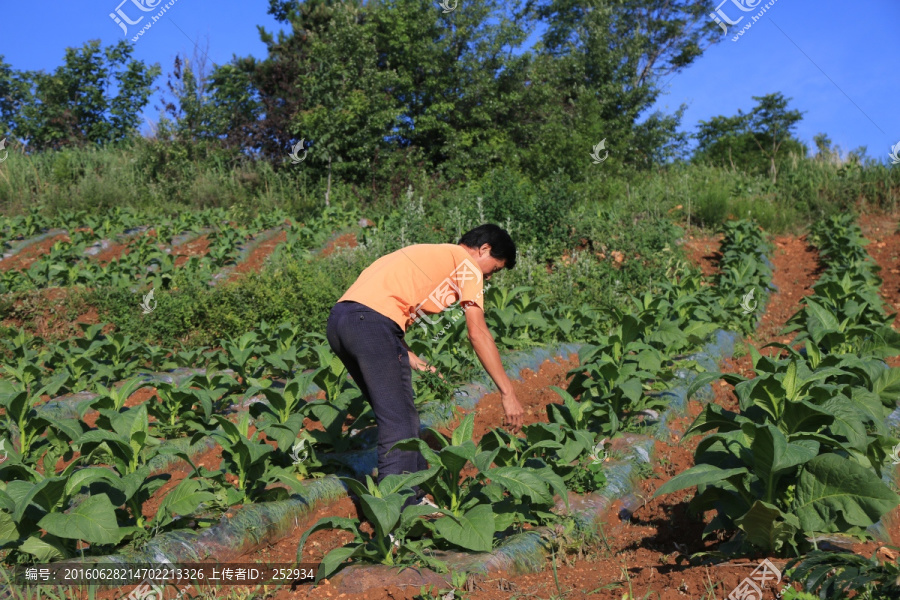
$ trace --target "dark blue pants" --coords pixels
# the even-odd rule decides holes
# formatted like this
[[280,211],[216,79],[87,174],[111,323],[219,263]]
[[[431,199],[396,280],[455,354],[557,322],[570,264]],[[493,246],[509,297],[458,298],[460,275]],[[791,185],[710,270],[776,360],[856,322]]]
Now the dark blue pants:
[[[404,439],[420,437],[420,420],[415,406],[408,352],[403,342],[404,332],[396,323],[387,317],[361,304],[354,302],[338,302],[332,309],[327,322],[327,338],[332,350],[341,360],[373,409],[378,430],[378,482],[390,474],[411,473],[427,469],[427,463],[419,451],[389,451],[394,443]],[[409,499],[407,504],[424,494],[416,485],[416,496]]]

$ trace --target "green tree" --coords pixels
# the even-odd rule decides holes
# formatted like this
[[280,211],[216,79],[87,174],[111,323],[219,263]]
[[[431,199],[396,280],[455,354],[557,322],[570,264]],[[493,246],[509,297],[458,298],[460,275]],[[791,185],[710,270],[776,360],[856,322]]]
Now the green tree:
[[759,102],[749,116],[749,121],[748,125],[754,141],[760,151],[769,161],[770,172],[773,183],[777,182],[777,171],[776,158],[779,152],[786,144],[789,149],[796,149],[799,154],[801,144],[793,135],[797,125],[802,119],[802,113],[797,110],[787,110],[788,102],[792,99],[786,99],[780,92],[759,97],[752,97]]
[[780,92],[752,98],[758,103],[749,113],[744,113],[739,109],[736,116],[716,116],[707,121],[700,121],[696,135],[698,146],[693,157],[696,161],[738,168],[749,173],[769,173],[773,183],[777,183],[778,166],[787,151],[802,156],[806,154],[805,146],[793,135],[797,125],[802,119],[802,111],[787,109],[790,98],[786,99]]
[[[291,28],[275,36],[260,30],[269,52],[265,60],[234,59],[231,69],[245,74],[256,95],[260,118],[234,122],[227,136],[239,135],[267,158],[282,162],[291,144],[301,138],[316,140],[303,169],[323,174],[329,164],[344,179],[355,183],[392,177],[400,156],[411,153],[430,171],[441,172],[447,180],[480,177],[497,167],[523,169],[532,177],[583,176],[591,146],[606,137],[624,164],[642,168],[678,157],[684,140],[675,133],[682,113],[643,115],[656,99],[659,78],[687,66],[719,37],[700,0],[591,0],[574,3],[555,0],[538,7],[531,1],[510,12],[496,0],[469,0],[445,14],[429,0],[383,0],[362,5],[356,0],[270,0],[270,14]],[[534,50],[513,57],[512,50],[522,45],[538,19],[548,20],[551,27]]]
[[400,115],[400,102],[388,92],[397,85],[398,78],[394,71],[380,68],[377,63],[379,54],[376,43],[378,23],[361,7],[353,2],[332,5],[328,25],[308,34],[304,42],[309,59],[301,65],[301,77],[297,84],[297,92],[303,94],[303,103],[288,128],[293,140],[314,138],[315,144],[307,160],[321,170],[333,171],[342,179],[356,183],[364,182],[372,168],[373,157],[390,147],[386,140]]
[[26,143],[29,151],[121,141],[136,135],[141,111],[149,100],[152,82],[159,73],[158,65],[149,66],[131,58],[133,47],[125,40],[101,50],[99,40],[87,42],[81,49],[67,48],[63,64],[51,74],[40,71],[13,72],[0,58],[0,91],[3,95],[0,111],[12,134]]
[[158,108],[163,116],[157,136],[166,139],[174,138],[182,142],[206,141],[230,149],[243,150],[245,146],[243,126],[260,118],[261,110],[248,75],[229,64],[214,68],[212,73],[208,72],[206,55],[208,50],[196,48],[192,59],[177,54],[164,88],[157,88],[165,100]]
[[21,112],[23,104],[28,97],[29,83],[23,73],[14,70],[10,64],[5,62],[3,55],[0,55],[0,126],[3,130],[0,134],[5,137],[7,133],[11,133],[16,127],[16,123]]
[[671,137],[682,111],[667,117],[656,113],[641,122],[642,116],[659,95],[658,84],[660,79],[689,65],[711,44],[719,39],[706,14],[705,3],[694,0],[550,0],[533,8],[526,7],[524,13],[528,19],[538,18],[548,23],[548,28],[534,50],[534,59],[528,66],[526,110],[518,116],[513,137],[519,147],[526,149],[523,164],[534,177],[547,177],[562,169],[575,179],[588,165],[590,148],[606,138],[611,160],[603,168],[618,165],[643,167],[665,156],[674,157],[678,141]]
[[396,72],[398,81],[388,92],[400,102],[401,115],[392,138],[397,147],[421,148],[428,165],[450,179],[483,175],[494,166],[517,163],[517,148],[511,137],[510,129],[520,116],[525,89],[525,58],[511,57],[510,49],[524,43],[528,32],[501,12],[502,6],[495,0],[475,0],[461,4],[453,11],[444,14],[432,0],[385,0],[372,6],[372,18],[378,25],[379,67]]
[[698,146],[695,152],[695,160],[737,170],[736,162],[746,171],[758,171],[764,163],[762,157],[748,132],[748,117],[739,110],[739,114],[731,117],[721,116],[715,116],[707,121],[700,121],[695,136],[698,142]]

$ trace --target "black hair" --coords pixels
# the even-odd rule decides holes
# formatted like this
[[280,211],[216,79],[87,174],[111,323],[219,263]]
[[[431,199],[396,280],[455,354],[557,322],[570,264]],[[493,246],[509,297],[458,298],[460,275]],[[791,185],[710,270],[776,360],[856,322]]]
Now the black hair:
[[463,234],[458,243],[471,248],[480,248],[484,243],[491,246],[490,254],[494,259],[506,259],[505,269],[513,269],[516,263],[517,248],[515,244],[507,231],[494,224],[483,224]]

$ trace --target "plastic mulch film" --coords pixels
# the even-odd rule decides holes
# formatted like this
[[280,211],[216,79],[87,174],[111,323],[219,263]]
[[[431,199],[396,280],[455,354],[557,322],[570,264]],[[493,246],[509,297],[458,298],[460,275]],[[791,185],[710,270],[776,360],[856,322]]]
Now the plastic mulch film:
[[[306,492],[286,501],[266,503],[244,507],[230,519],[201,533],[190,531],[169,532],[158,537],[141,552],[127,552],[112,556],[84,559],[85,563],[140,563],[193,562],[211,556],[221,561],[243,554],[261,539],[277,539],[318,503],[327,503],[346,496],[346,487],[333,476],[311,483]],[[623,511],[631,511],[638,503],[633,494],[640,463],[649,463],[654,443],[651,437],[627,434],[614,440],[613,452],[624,456],[624,460],[609,460],[605,465],[607,484],[602,492],[573,498],[573,515],[578,529],[585,536],[593,535],[596,520],[617,499],[623,499]],[[458,554],[450,563],[469,571],[503,568],[517,572],[543,569],[549,549],[547,540],[558,534],[546,528],[537,531],[511,536],[490,554]],[[535,370],[547,359],[577,352],[579,344],[564,344],[560,346],[515,353],[505,360],[508,371],[518,378],[525,367]],[[359,474],[373,471],[377,457],[373,448],[370,452],[349,453],[332,457]],[[465,408],[473,408],[488,391],[484,384],[477,382],[465,386],[460,405]],[[724,351],[733,346],[733,338],[718,334],[709,345],[709,349]],[[437,424],[429,420],[427,411],[422,414],[423,426]],[[373,438],[374,432],[364,431],[359,433]]]
[[69,233],[64,229],[51,229],[44,233],[33,237],[20,240],[14,240],[9,242],[10,248],[2,254],[1,261],[17,255],[23,250],[28,247],[52,237]]
[[287,228],[287,225],[283,224],[274,228],[262,231],[254,235],[252,240],[240,246],[239,255],[235,265],[230,265],[223,268],[217,273],[213,277],[209,283],[212,287],[225,278],[241,263],[247,259],[252,251],[264,242],[274,237]]
[[889,429],[895,431],[900,429],[900,408],[896,408],[886,419],[886,424]]
[[166,249],[166,253],[171,253],[172,248],[179,246],[194,240],[215,230],[211,227],[205,227],[196,232],[189,231],[173,236],[171,243],[171,248]]
[[[669,402],[668,409],[661,414],[657,423],[655,435],[659,439],[669,439],[673,433],[667,424],[671,419],[680,417],[686,414],[688,404],[687,391],[698,373],[683,369],[678,369],[675,375],[682,381],[669,389],[658,393],[658,395],[666,398]],[[733,355],[735,343],[739,337],[738,333],[719,329],[714,332],[702,351],[686,357],[695,361],[707,371],[718,371],[721,361]],[[696,392],[695,397],[701,401],[710,401],[713,397],[712,385],[708,384]]]
[[346,486],[336,477],[330,476],[309,482],[301,493],[295,493],[287,500],[247,505],[222,518],[219,524],[201,531],[183,530],[163,533],[153,538],[140,550],[125,551],[112,555],[84,558],[68,558],[65,562],[83,565],[103,565],[107,567],[141,564],[153,564],[194,563],[213,558],[220,562],[233,561],[261,545],[282,537],[286,533],[298,526],[299,522],[319,508],[347,496]]
[[102,239],[95,242],[90,246],[85,249],[84,254],[88,256],[94,256],[106,249],[113,243],[124,243],[133,238],[149,230],[151,226],[144,225],[137,227],[128,229],[115,235],[113,239]]

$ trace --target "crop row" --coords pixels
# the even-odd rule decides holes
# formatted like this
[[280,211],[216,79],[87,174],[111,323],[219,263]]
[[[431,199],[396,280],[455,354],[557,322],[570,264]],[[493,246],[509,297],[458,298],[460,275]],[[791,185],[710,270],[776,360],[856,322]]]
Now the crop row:
[[[273,325],[263,322],[258,329],[237,337],[228,337],[218,341],[216,350],[208,347],[179,350],[138,342],[126,333],[102,334],[105,324],[82,325],[83,336],[48,345],[41,339],[21,332],[15,337],[1,340],[0,364],[5,378],[45,388],[50,395],[80,392],[101,385],[108,386],[147,370],[158,371],[181,368],[232,369],[242,377],[286,378],[294,372],[315,368],[318,356],[313,348],[323,343],[322,335],[302,332],[299,327],[288,322]],[[588,307],[547,306],[541,298],[531,298],[529,288],[521,287],[502,295],[495,287],[487,291],[487,323],[497,331],[518,327],[523,318],[532,323],[531,335],[542,343],[560,340],[581,340],[591,338],[602,324],[595,310]],[[455,328],[447,336],[411,337],[410,347],[446,373],[474,371],[477,359],[463,340],[463,323],[451,312],[443,318]],[[498,345],[503,348],[519,346],[518,339],[498,337]],[[513,320],[507,316],[510,311],[517,311]]]
[[[738,533],[720,549],[728,553],[749,554],[760,550],[794,557],[813,549],[817,537],[834,533],[860,535],[900,503],[900,498],[883,480],[890,476],[888,455],[897,440],[887,428],[886,417],[897,408],[896,392],[900,383],[900,369],[888,367],[880,358],[900,354],[900,336],[889,327],[894,315],[885,315],[878,292],[881,281],[863,247],[859,229],[846,214],[818,223],[810,233],[827,268],[803,306],[789,321],[783,333],[797,333],[791,344],[768,344],[788,352],[785,358],[764,357],[751,347],[754,374],[747,377],[731,374],[711,373],[696,379],[691,391],[720,378],[732,385],[741,409],[736,412],[709,403],[684,437],[714,431],[700,442],[695,453],[695,466],[670,480],[657,491],[658,495],[698,486],[690,507],[696,511],[717,510],[717,514],[704,533],[720,530]],[[802,341],[805,346],[800,352],[792,347]]]
[[[124,287],[142,283],[151,283],[161,289],[170,287],[176,268],[176,257],[161,242],[180,232],[193,230],[199,233],[200,219],[190,223],[186,220],[178,220],[175,225],[159,227],[161,237],[139,236],[131,238],[121,256],[104,265],[89,259],[89,251],[101,238],[96,230],[74,230],[69,233],[69,241],[58,241],[26,270],[9,270],[0,272],[0,293],[53,286],[74,286],[78,285]],[[234,225],[226,221],[215,221],[207,235],[210,244],[207,253],[201,257],[192,257],[180,269],[194,277],[210,280],[215,271],[238,260],[241,246],[261,231],[272,228],[285,221],[287,215],[280,211],[255,218],[247,227]]]
[[[98,239],[108,238],[115,234],[138,228],[149,220],[147,216],[128,208],[117,207],[101,214],[92,214],[87,211],[63,211],[54,217],[43,215],[39,207],[32,207],[27,214],[13,217],[0,215],[0,251],[6,252],[11,246],[11,242],[24,240],[52,229],[65,229],[73,232],[79,229],[86,229],[94,233]],[[192,213],[202,220],[202,213]]]

